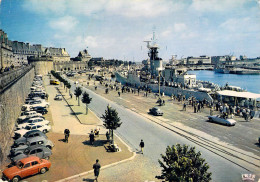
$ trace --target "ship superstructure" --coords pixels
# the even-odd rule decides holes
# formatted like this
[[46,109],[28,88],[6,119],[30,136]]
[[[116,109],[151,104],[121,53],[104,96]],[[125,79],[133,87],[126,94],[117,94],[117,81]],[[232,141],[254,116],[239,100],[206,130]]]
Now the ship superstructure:
[[150,61],[150,70],[151,76],[155,78],[156,77],[160,74],[158,73],[163,70],[162,60],[158,55],[158,51],[159,47],[156,43],[155,34],[155,32],[153,32],[153,36],[152,41],[145,41],[143,42],[147,42],[147,47],[149,50],[148,54]]

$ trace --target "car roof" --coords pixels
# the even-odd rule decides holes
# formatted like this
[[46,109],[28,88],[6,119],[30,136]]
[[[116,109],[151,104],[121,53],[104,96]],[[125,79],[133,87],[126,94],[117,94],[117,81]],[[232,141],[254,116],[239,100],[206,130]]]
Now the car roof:
[[42,133],[40,130],[31,130],[27,132],[24,134],[27,135],[29,134],[41,132]]
[[36,161],[34,160],[39,160],[39,157],[33,156],[29,156],[31,157],[24,158],[20,160],[22,163],[26,163]]
[[48,148],[42,145],[38,144],[32,146],[29,146],[27,149],[30,151],[35,149],[39,149],[40,148],[44,150],[48,150]]

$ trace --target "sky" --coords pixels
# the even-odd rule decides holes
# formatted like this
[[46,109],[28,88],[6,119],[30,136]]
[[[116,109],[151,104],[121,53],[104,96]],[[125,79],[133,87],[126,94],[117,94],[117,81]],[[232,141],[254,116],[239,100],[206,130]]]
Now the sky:
[[188,56],[195,56],[206,55],[210,56],[225,55],[245,55],[252,58],[260,56],[260,0],[0,0],[0,29],[2,29],[7,33],[10,40],[16,40],[33,44],[41,44],[46,47],[59,47],[66,48],[71,57],[77,56],[78,52],[86,48],[92,57],[103,57],[106,59],[114,58],[123,60],[139,62],[148,58],[145,40],[151,40],[155,31],[156,43],[160,46],[159,57],[166,61],[170,59],[172,55],[177,55],[177,58],[184,58]]

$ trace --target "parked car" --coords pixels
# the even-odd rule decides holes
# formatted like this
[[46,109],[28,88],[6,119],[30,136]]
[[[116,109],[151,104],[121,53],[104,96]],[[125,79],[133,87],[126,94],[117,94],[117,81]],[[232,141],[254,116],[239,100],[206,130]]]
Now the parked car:
[[42,136],[37,136],[39,137],[28,138],[25,145],[21,145],[17,147],[13,147],[11,150],[11,156],[14,156],[18,154],[18,153],[22,153],[23,151],[29,147],[37,145],[41,145],[46,147],[50,149],[52,149],[54,146],[54,144],[49,140]]
[[48,125],[34,124],[28,124],[26,127],[21,129],[14,132],[15,134],[15,138],[19,138],[21,137],[27,132],[31,130],[39,130],[44,133],[47,133],[51,128],[52,127]]
[[13,147],[17,147],[21,145],[26,145],[27,141],[31,139],[31,138],[38,137],[43,137],[47,139],[47,137],[44,133],[39,130],[32,130],[27,132],[22,136],[24,137],[21,137],[18,139],[14,141],[14,143]]
[[12,180],[13,182],[17,182],[21,179],[25,178],[25,177],[33,175],[39,173],[43,174],[51,167],[51,163],[47,160],[42,159],[38,158],[40,157],[30,156],[19,161],[15,166],[8,168],[3,171],[3,177],[1,177],[5,180]]
[[211,122],[214,122],[228,126],[235,126],[236,122],[234,119],[228,118],[224,118],[223,116],[217,115],[213,115],[215,116],[208,116],[208,120]]
[[44,100],[33,100],[35,101],[30,101],[26,102],[26,104],[22,106],[25,107],[28,105],[31,106],[38,106],[45,107],[49,107],[50,104]]
[[21,121],[25,119],[30,118],[34,116],[42,116],[42,114],[38,113],[35,111],[25,111],[27,112],[23,112],[19,118],[18,116],[18,121]]
[[27,125],[32,124],[36,124],[47,125],[51,122],[49,121],[39,117],[34,117],[36,118],[31,118],[26,122],[25,122],[22,124],[17,125],[17,130],[20,129],[25,128]]
[[35,117],[41,118],[45,120],[45,119],[44,115],[43,117],[42,114],[38,113],[39,114],[42,116],[35,115],[34,115],[29,118],[27,118],[23,120],[17,120],[17,124],[20,124],[28,122],[30,119],[37,118]]
[[155,115],[156,116],[162,116],[163,114],[163,112],[157,107],[153,107],[153,108],[149,110],[151,114]]
[[44,114],[43,115],[48,113],[48,110],[44,107],[38,106],[33,107],[31,108],[32,110],[37,112],[38,113]]
[[57,94],[54,99],[55,100],[62,100],[62,95],[61,94]]
[[11,157],[11,161],[14,163],[16,163],[20,160],[27,157],[32,156],[36,156],[40,158],[40,159],[44,159],[48,160],[52,154],[52,153],[50,149],[44,146],[40,145],[34,145],[36,146],[31,146],[29,147],[21,153],[16,153],[18,154]]

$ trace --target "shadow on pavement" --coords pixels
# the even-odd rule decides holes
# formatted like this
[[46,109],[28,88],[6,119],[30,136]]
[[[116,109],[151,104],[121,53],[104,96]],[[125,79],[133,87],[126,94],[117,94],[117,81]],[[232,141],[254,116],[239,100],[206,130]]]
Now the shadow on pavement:
[[104,146],[104,144],[108,143],[107,142],[107,140],[95,140],[93,145],[91,144],[89,140],[86,140],[82,142],[84,145],[87,145],[95,147]]
[[60,139],[57,141],[61,141],[65,143],[65,139]]
[[84,178],[83,177],[83,181],[90,182],[94,182],[95,180],[94,179]]
[[255,143],[256,146],[260,147],[260,143]]
[[75,105],[73,105],[64,105],[67,107],[71,107]]
[[84,113],[81,112],[77,112],[73,113],[69,113],[72,115],[79,115]]

